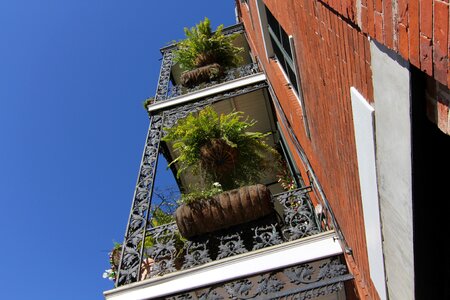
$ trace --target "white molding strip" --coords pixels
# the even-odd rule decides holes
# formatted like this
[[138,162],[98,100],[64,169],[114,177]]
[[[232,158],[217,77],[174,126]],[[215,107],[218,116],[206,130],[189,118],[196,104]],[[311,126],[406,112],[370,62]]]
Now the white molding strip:
[[377,175],[376,170],[374,114],[374,109],[360,93],[353,87],[350,88],[354,128],[360,186],[364,220],[364,224],[367,246],[370,276],[382,300],[386,299],[386,283],[382,242],[380,215],[380,209],[378,195]]
[[151,112],[186,103],[196,100],[200,98],[207,97],[212,95],[217,94],[230,90],[242,87],[267,80],[264,73],[260,73],[252,75],[219,84],[194,92],[184,95],[159,102],[148,106],[148,111]]
[[216,261],[190,269],[169,274],[161,277],[153,278],[104,292],[105,299],[110,300],[150,299],[173,294],[239,278],[246,277],[265,272],[341,254],[342,254],[342,249],[333,230],[302,239],[274,246],[221,260]]

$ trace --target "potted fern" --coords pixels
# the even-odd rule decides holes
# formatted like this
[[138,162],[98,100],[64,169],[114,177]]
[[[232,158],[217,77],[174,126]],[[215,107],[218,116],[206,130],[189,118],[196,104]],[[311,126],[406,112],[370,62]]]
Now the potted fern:
[[223,35],[223,25],[218,26],[214,33],[211,28],[210,20],[206,18],[190,29],[184,28],[186,38],[177,44],[177,49],[174,53],[174,62],[178,63],[183,71],[180,80],[182,85],[186,87],[191,87],[201,83],[219,79],[222,76],[225,69],[236,66],[240,63],[241,59],[239,55],[242,49],[233,45],[233,41],[237,36],[236,34],[232,35]]
[[243,118],[243,113],[239,111],[218,115],[210,105],[197,114],[191,113],[186,118],[179,120],[178,124],[170,128],[165,128],[166,134],[161,140],[172,143],[173,148],[177,157],[170,164],[178,164],[177,177],[188,169],[200,176],[208,183],[219,182],[225,190],[236,188],[245,185],[258,183],[267,170],[273,167],[272,160],[274,156],[278,157],[278,153],[266,143],[265,138],[271,133],[251,132],[248,129],[255,125],[256,121]]
[[171,143],[177,156],[170,164],[177,164],[178,169],[177,176],[188,171],[200,176],[205,184],[187,195],[181,196],[182,203],[175,213],[175,218],[181,234],[185,237],[189,237],[218,230],[267,215],[273,210],[269,191],[265,186],[258,184],[264,174],[273,167],[273,158],[278,157],[278,153],[264,141],[268,133],[254,132],[247,131],[257,122],[243,117],[243,112],[235,112],[219,115],[209,106],[197,114],[191,114],[179,121],[177,125],[171,128],[166,128],[166,134],[163,140]]

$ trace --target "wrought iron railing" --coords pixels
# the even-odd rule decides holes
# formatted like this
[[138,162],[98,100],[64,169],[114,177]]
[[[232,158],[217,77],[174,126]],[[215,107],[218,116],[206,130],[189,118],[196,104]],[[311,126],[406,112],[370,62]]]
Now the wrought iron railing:
[[[306,299],[313,299],[329,295],[338,292],[344,288],[344,282],[353,279],[341,257],[335,256],[311,262],[308,262],[250,276],[192,290],[165,297],[166,300],[211,299],[293,299],[299,300]],[[344,299],[336,296],[331,299]]]
[[261,72],[257,63],[250,63],[252,64],[247,64],[236,68],[230,69],[226,71],[223,77],[218,80],[200,84],[191,88],[184,87],[180,85],[170,86],[168,91],[167,98],[168,99],[184,95],[204,89],[210,87],[214,86],[218,84],[228,82],[240,78],[259,73]]
[[183,270],[217,260],[232,256],[298,239],[316,234],[322,231],[309,198],[310,186],[282,193],[272,196],[276,213],[260,220],[240,225],[235,227],[188,240],[183,239],[178,232],[176,223],[172,223],[147,229],[143,255],[141,260],[140,280],[170,273],[179,270]]

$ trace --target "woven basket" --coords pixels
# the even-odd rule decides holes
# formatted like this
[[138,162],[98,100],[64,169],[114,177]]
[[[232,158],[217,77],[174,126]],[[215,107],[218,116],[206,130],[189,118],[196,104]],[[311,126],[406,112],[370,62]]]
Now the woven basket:
[[223,74],[223,68],[219,64],[216,63],[204,66],[203,66],[190,71],[186,71],[182,73],[180,77],[180,81],[182,86],[190,88],[198,85],[204,83],[216,80],[220,78]]
[[211,139],[207,144],[203,145],[200,149],[200,158],[202,166],[205,170],[211,171],[217,174],[228,174],[234,170],[238,160],[238,152],[237,148],[229,145],[225,140],[221,139]]
[[273,211],[273,204],[271,200],[270,192],[266,186],[257,183],[257,185],[245,186],[238,189],[223,192],[209,199],[199,201],[188,205],[184,204],[179,207],[175,213],[176,222],[180,233],[183,237],[188,238],[212,232],[255,220],[268,215]]

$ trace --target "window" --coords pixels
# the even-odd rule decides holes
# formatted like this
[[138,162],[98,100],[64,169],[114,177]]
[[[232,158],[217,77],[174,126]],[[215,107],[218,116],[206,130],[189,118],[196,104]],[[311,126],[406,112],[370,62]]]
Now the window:
[[267,57],[275,57],[278,61],[281,68],[284,72],[293,90],[299,101],[301,107],[303,120],[307,137],[311,138],[310,133],[309,124],[302,92],[300,76],[298,67],[299,63],[296,57],[294,38],[288,35],[271,12],[264,3],[263,0],[257,0],[256,3],[261,28],[262,36]]
[[295,67],[292,50],[291,43],[292,43],[291,39],[272,14],[265,6],[267,21],[268,31],[274,54],[288,78],[297,94],[299,96],[299,91],[296,73],[295,72]]

